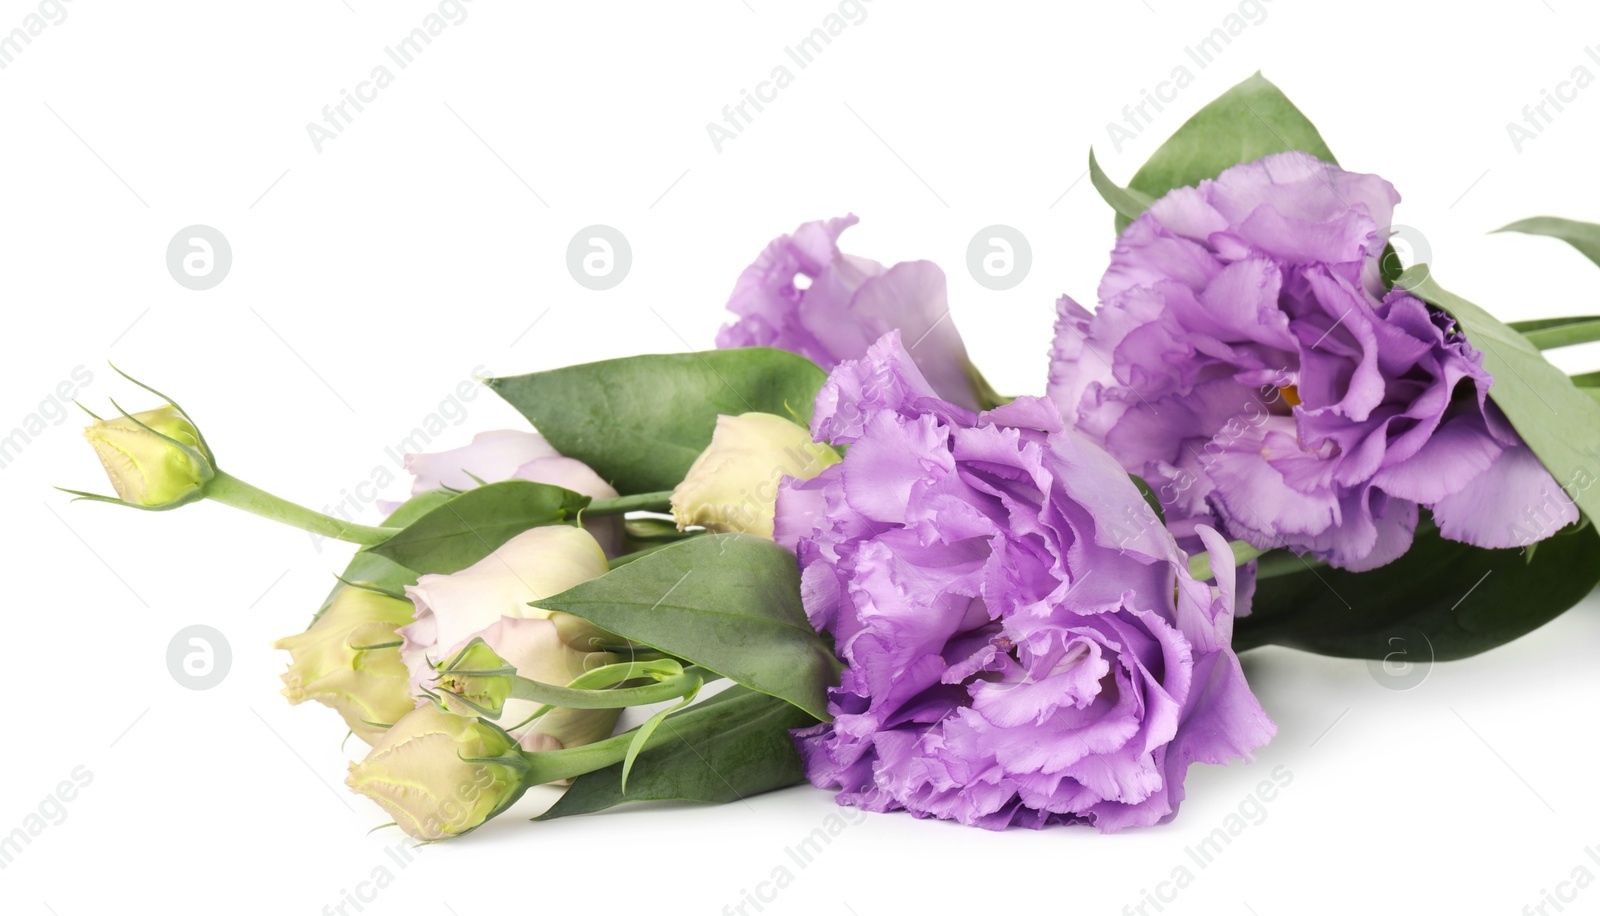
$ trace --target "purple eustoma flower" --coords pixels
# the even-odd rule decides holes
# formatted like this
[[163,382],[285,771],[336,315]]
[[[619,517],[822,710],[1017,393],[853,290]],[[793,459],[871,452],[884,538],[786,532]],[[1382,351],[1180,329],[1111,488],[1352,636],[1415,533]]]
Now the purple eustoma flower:
[[1226,544],[1213,530],[1200,529],[1216,568],[1217,588],[1191,578],[1185,557],[1114,458],[1064,426],[1050,402],[1029,397],[978,415],[939,399],[892,332],[860,359],[836,367],[817,399],[812,431],[816,439],[850,446],[843,460],[809,481],[785,481],[778,500],[777,539],[800,557],[803,602],[814,626],[832,634],[846,669],[829,702],[835,720],[795,734],[808,777],[816,786],[837,789],[839,802],[875,811],[901,810],[992,828],[1087,822],[1107,831],[1162,822],[1176,813],[1188,764],[1245,758],[1276,731],[1247,686],[1232,647],[1234,565]]
[[769,346],[802,355],[829,371],[842,361],[864,357],[870,345],[888,331],[899,330],[914,360],[941,397],[967,408],[977,408],[976,375],[949,311],[945,274],[931,261],[902,262],[887,268],[875,261],[841,252],[836,243],[841,233],[859,220],[853,214],[842,218],[804,223],[791,235],[777,237],[739,277],[727,307],[738,317],[717,335],[718,348]]
[[1550,475],[1487,396],[1493,380],[1451,318],[1401,289],[1385,291],[1378,270],[1398,194],[1377,176],[1347,172],[1302,153],[1284,153],[1232,168],[1196,187],[1176,189],[1157,201],[1120,236],[1098,293],[1102,308],[1093,316],[1068,297],[1061,298],[1049,390],[1067,421],[1099,443],[1155,488],[1176,531],[1204,522],[1262,548],[1287,547],[1353,571],[1375,568],[1398,558],[1411,544],[1421,505],[1429,508],[1445,537],[1484,547],[1513,547],[1547,536],[1578,516]]

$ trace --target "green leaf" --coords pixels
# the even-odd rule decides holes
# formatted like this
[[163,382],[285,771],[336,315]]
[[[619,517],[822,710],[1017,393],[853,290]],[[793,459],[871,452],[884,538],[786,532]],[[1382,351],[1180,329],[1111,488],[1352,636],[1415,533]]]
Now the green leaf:
[[1537,319],[1508,322],[1507,326],[1525,335],[1530,332],[1555,329],[1598,321],[1600,321],[1600,315],[1588,315],[1557,318]]
[[571,522],[589,502],[589,498],[557,486],[515,480],[496,483],[463,492],[427,511],[389,539],[365,550],[423,574],[456,572],[482,559],[514,536],[537,526]]
[[840,668],[829,641],[812,629],[801,604],[797,562],[793,554],[770,541],[740,533],[703,536],[664,548],[535,605],[539,608],[572,614],[614,633],[701,666],[755,690],[789,701],[820,719],[826,718],[826,689],[837,685]]
[[1500,228],[1494,232],[1514,232],[1547,236],[1565,241],[1594,263],[1600,266],[1600,225],[1556,217],[1543,216],[1521,220]]
[[1157,199],[1175,188],[1197,185],[1201,180],[1215,178],[1229,167],[1293,149],[1306,152],[1327,163],[1338,163],[1312,122],[1273,84],[1258,72],[1235,86],[1197,112],[1160,147],[1130,181],[1131,188]]
[[709,444],[718,414],[762,412],[809,421],[814,399],[827,374],[804,357],[768,348],[744,348],[680,354],[639,356],[579,365],[521,376],[488,379],[487,384],[527,418],[560,453],[586,463],[623,494],[670,490],[683,480],[691,464]]
[[1130,478],[1141,495],[1164,526],[1166,523],[1164,508],[1157,493],[1142,477],[1130,474]]
[[1577,388],[1566,374],[1551,364],[1527,339],[1476,305],[1439,287],[1424,264],[1407,269],[1398,284],[1419,298],[1445,310],[1455,318],[1469,341],[1484,354],[1484,365],[1494,378],[1489,394],[1529,446],[1588,517],[1600,519],[1600,488],[1591,485],[1600,474],[1600,403]]
[[[1212,179],[1234,165],[1254,161],[1272,154],[1295,150],[1307,152],[1328,163],[1336,164],[1336,159],[1311,121],[1273,84],[1258,73],[1236,85],[1197,112],[1166,141],[1134,175],[1127,190],[1155,201],[1175,188],[1197,185],[1201,180]],[[1119,233],[1132,221],[1119,209],[1116,226]]]
[[[416,584],[419,573],[378,554],[363,550],[355,554],[321,605],[312,619],[313,625],[331,604],[335,596],[350,582],[371,584],[384,591],[399,592],[407,585]],[[390,527],[405,527],[449,500],[456,494],[451,490],[435,489],[411,497],[385,519],[384,525]]]
[[788,703],[736,685],[671,717],[638,757],[625,796],[622,790],[622,763],[580,776],[559,801],[538,820],[597,812],[625,802],[685,801],[709,804],[728,803],[804,781],[802,765],[789,730],[813,725],[817,720]]
[[621,781],[621,790],[626,793],[628,778],[637,758],[657,729],[670,715],[693,703],[700,686],[696,685],[693,690],[683,697],[680,702],[657,712],[638,728],[622,762]]
[[1113,208],[1119,219],[1118,232],[1143,213],[1153,203],[1155,198],[1141,192],[1120,187],[1105,174],[1096,159],[1092,147],[1089,156],[1089,171],[1092,183],[1105,202]]
[[1593,342],[1600,338],[1600,318],[1592,318],[1588,320],[1567,321],[1557,326],[1540,328],[1521,332],[1527,341],[1537,349],[1544,350]]
[[1234,644],[1241,651],[1269,643],[1339,657],[1384,659],[1400,648],[1441,661],[1463,658],[1503,645],[1547,623],[1586,597],[1600,582],[1600,535],[1587,523],[1571,526],[1537,544],[1537,551],[1515,549],[1490,550],[1444,539],[1431,523],[1419,526],[1413,546],[1401,559],[1373,571],[1355,573],[1323,567],[1259,580],[1251,614],[1236,621]]

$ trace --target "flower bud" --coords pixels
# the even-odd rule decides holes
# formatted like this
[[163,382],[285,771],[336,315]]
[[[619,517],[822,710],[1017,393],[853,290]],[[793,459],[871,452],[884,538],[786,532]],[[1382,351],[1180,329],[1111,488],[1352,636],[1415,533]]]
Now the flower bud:
[[[608,737],[617,723],[618,709],[552,710],[529,722],[541,704],[509,698],[509,683],[498,684],[480,677],[458,685],[468,692],[453,690],[441,680],[452,660],[478,640],[501,663],[471,664],[470,669],[487,670],[507,664],[521,677],[562,687],[589,669],[622,660],[619,656],[594,649],[621,641],[577,618],[532,607],[528,603],[549,597],[607,572],[607,561],[597,541],[582,528],[546,525],[517,535],[483,560],[456,573],[425,575],[405,590],[416,606],[416,621],[399,630],[404,641],[400,651],[410,672],[413,695],[427,695],[442,690],[456,695],[437,700],[448,710],[489,717],[495,693],[505,689],[497,719],[529,752],[579,746]],[[488,663],[488,653],[478,659]]]
[[148,509],[173,508],[202,498],[205,485],[215,474],[214,466],[198,430],[180,410],[169,404],[162,407],[108,420],[98,419],[83,431],[99,457],[118,496],[127,504]]
[[748,413],[736,416],[719,415],[710,446],[695,460],[683,482],[672,492],[671,506],[680,531],[695,524],[717,532],[741,532],[772,539],[775,504],[780,482],[785,476],[803,480],[810,479],[841,459],[829,446],[814,442],[808,429],[790,420],[767,413]]
[[477,637],[446,662],[436,665],[431,688],[434,698],[445,711],[461,716],[477,716],[499,719],[513,690],[517,668],[497,653],[483,637]]
[[525,791],[523,775],[526,765],[515,740],[492,724],[473,718],[453,715],[426,704],[408,713],[390,728],[362,762],[351,764],[346,785],[379,804],[405,833],[419,840],[434,841],[459,835],[476,828],[514,803]]
[[377,742],[387,727],[414,708],[407,671],[399,652],[400,639],[395,629],[412,621],[413,607],[410,602],[354,586],[345,586],[339,591],[325,612],[304,632],[278,640],[273,647],[291,652],[291,664],[282,677],[285,687],[282,692],[293,705],[312,699],[337,711],[357,736],[369,744]]

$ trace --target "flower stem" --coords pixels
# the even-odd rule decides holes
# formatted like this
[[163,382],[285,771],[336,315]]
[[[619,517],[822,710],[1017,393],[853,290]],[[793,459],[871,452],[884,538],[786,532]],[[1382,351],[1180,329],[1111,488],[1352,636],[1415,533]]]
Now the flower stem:
[[1538,349],[1543,350],[1591,342],[1600,340],[1600,320],[1587,320],[1559,326],[1523,332],[1523,336]]
[[620,687],[604,689],[578,689],[547,684],[516,676],[511,696],[516,699],[537,702],[552,706],[574,709],[601,709],[622,708],[681,699],[693,686],[698,687],[710,672],[691,667],[678,676],[666,678],[654,684],[628,688]]
[[1323,561],[1313,558],[1303,557],[1285,549],[1270,551],[1260,558],[1257,567],[1257,580],[1268,579],[1315,569],[1326,565]]
[[[559,750],[528,753],[524,758],[528,765],[524,778],[526,786],[542,785],[576,777],[623,762],[638,732],[638,728],[592,744]],[[652,735],[645,743],[643,750],[647,750],[673,738],[673,733],[669,731]],[[712,673],[695,667],[685,671],[716,677]]]
[[[1239,540],[1229,542],[1236,565],[1243,564],[1260,556],[1268,551]],[[1209,553],[1198,553],[1189,559],[1190,574],[1196,579],[1203,582],[1213,578]]]
[[552,751],[543,751],[526,754],[525,759],[529,766],[523,775],[527,786],[543,785],[577,777],[622,762],[632,741],[633,734],[629,732],[592,744]]
[[672,491],[660,491],[592,501],[583,512],[584,517],[594,517],[620,515],[633,511],[669,512]]
[[968,382],[980,410],[991,410],[1011,402],[1014,398],[1001,395],[997,393],[976,366],[969,362],[964,370]]
[[217,469],[213,478],[206,484],[205,495],[208,499],[319,535],[366,546],[379,545],[401,529],[359,525],[319,513],[271,494]]

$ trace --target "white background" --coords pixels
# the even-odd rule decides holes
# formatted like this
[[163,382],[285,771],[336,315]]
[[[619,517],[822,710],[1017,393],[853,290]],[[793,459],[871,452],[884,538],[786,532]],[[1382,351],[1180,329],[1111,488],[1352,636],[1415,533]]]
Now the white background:
[[[77,395],[95,408],[150,403],[107,369],[107,358],[174,395],[199,419],[228,471],[316,507],[395,472],[386,452],[476,371],[509,374],[604,357],[709,347],[734,278],[770,238],[806,220],[857,212],[845,249],[887,262],[928,257],[947,268],[955,318],[975,358],[1001,392],[1042,391],[1053,299],[1065,290],[1089,302],[1112,241],[1111,216],[1082,175],[1091,143],[1110,175],[1123,181],[1188,114],[1259,67],[1311,115],[1346,167],[1385,174],[1405,195],[1398,219],[1426,236],[1442,283],[1510,318],[1594,311],[1600,272],[1557,241],[1484,233],[1526,215],[1600,219],[1593,169],[1600,88],[1589,87],[1518,153],[1505,125],[1588,59],[1584,42],[1600,43],[1600,14],[1574,0],[1496,0],[1471,6],[1277,0],[1204,70],[1183,53],[1239,7],[1224,0],[1113,0],[1101,4],[876,2],[804,71],[782,53],[838,7],[826,0],[529,4],[477,0],[404,71],[382,53],[438,7],[427,0],[288,0],[274,4],[76,2],[0,73],[0,286],[9,343],[0,371],[0,433],[22,423],[80,365],[94,377]],[[94,780],[0,876],[4,912],[72,916],[124,911],[154,897],[161,913],[328,913],[385,865],[393,876],[366,914],[574,911],[728,913],[784,864],[794,879],[762,912],[885,916],[914,910],[1122,913],[1185,864],[1195,877],[1164,912],[1271,915],[1385,909],[1517,914],[1583,866],[1600,876],[1593,759],[1600,623],[1593,600],[1532,636],[1472,661],[1439,665],[1412,691],[1387,690],[1364,664],[1272,650],[1246,655],[1246,670],[1281,732],[1254,764],[1191,770],[1188,801],[1174,824],[1105,838],[1086,828],[998,834],[890,814],[854,823],[804,870],[784,854],[834,811],[828,794],[804,786],[719,808],[622,812],[540,825],[507,818],[463,841],[423,849],[402,869],[384,851],[401,841],[375,807],[343,790],[342,724],[321,706],[289,707],[277,693],[285,658],[269,642],[302,627],[349,551],[214,505],[155,515],[68,501],[48,486],[105,487],[75,415],[50,426],[0,471],[8,661],[0,835],[19,825],[79,765]],[[964,268],[968,240],[993,222],[1017,227],[1032,243],[1033,271],[1009,292],[980,288]],[[632,272],[609,292],[580,288],[564,266],[568,239],[594,222],[618,227],[632,243]],[[232,273],[208,292],[180,288],[164,266],[169,238],[196,222],[219,228],[233,245]],[[165,666],[168,639],[195,622],[218,627],[234,649],[231,674],[209,692],[179,686]],[[1184,855],[1281,765],[1294,779],[1207,869]],[[794,83],[718,153],[704,126],[781,63],[796,69]],[[1184,63],[1195,79],[1141,136],[1114,150],[1105,125]],[[318,153],[305,127],[381,63],[396,71],[393,83]],[[484,392],[435,443],[448,447],[519,418]],[[3,0],[0,33],[22,23],[37,1]],[[1600,910],[1600,887],[1588,887],[1576,911]],[[1596,354],[1576,352],[1568,365],[1600,368]]]

